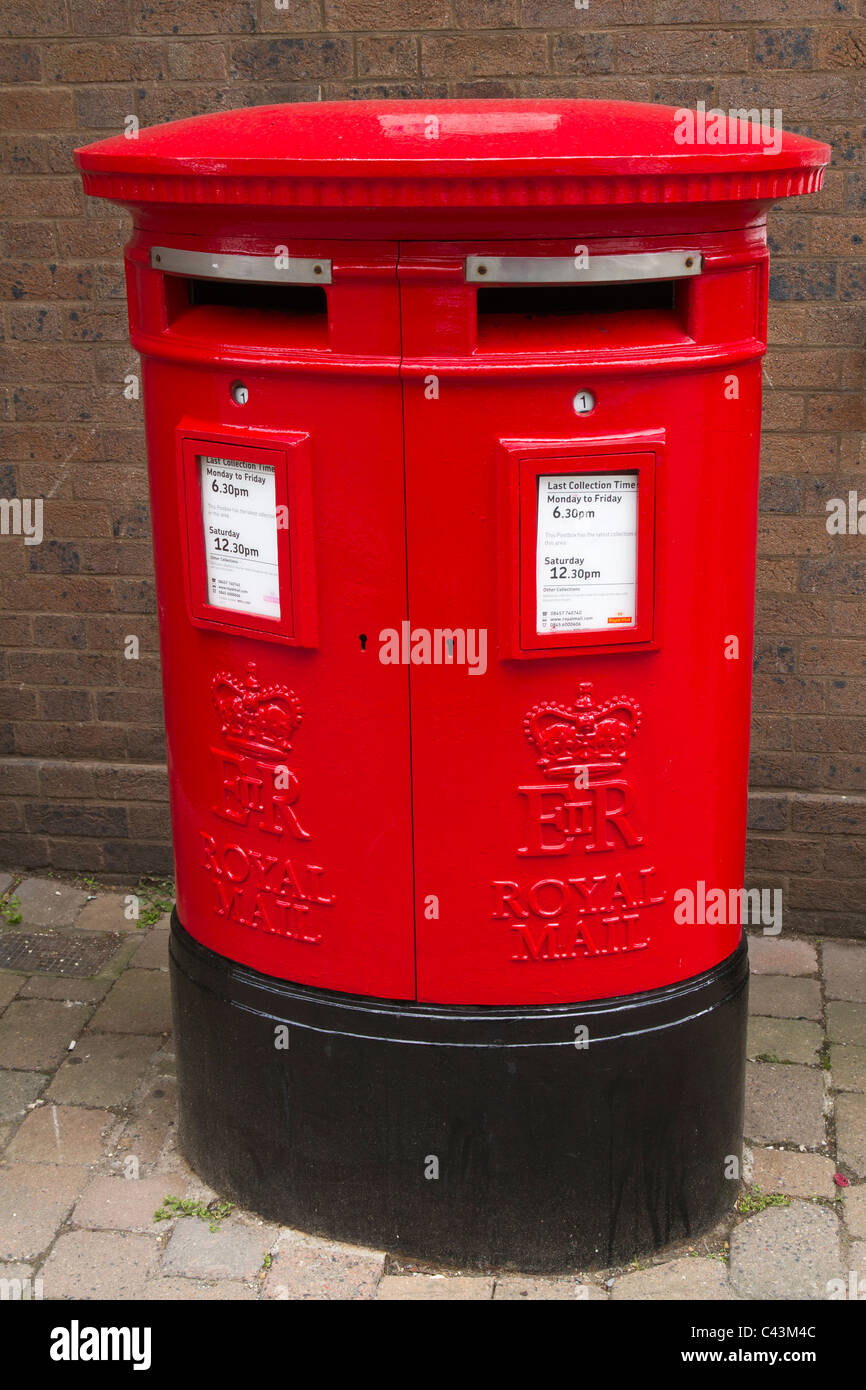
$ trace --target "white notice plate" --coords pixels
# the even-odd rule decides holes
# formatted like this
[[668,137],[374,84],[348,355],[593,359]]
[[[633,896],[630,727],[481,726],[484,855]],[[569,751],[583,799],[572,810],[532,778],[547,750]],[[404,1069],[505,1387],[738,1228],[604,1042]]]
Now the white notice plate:
[[538,477],[538,510],[536,558],[537,633],[625,630],[636,625],[638,472],[545,474]]
[[202,507],[207,576],[207,603],[220,608],[279,619],[280,613],[275,476],[275,466],[199,455]]

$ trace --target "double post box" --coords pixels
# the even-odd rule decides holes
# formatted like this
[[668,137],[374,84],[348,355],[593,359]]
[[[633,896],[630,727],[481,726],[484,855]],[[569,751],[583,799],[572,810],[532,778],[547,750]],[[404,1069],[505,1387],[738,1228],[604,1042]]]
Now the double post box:
[[827,147],[739,120],[712,142],[674,109],[580,100],[269,106],[173,123],[78,150],[86,191],[129,207],[135,224],[125,258],[132,341],[142,358],[177,886],[171,953],[184,1154],[213,1187],[267,1216],[310,1231],[467,1266],[553,1270],[625,1259],[713,1223],[734,1201],[741,1149],[747,962],[742,913],[761,377],[767,302],[766,210],[771,201],[820,188]]

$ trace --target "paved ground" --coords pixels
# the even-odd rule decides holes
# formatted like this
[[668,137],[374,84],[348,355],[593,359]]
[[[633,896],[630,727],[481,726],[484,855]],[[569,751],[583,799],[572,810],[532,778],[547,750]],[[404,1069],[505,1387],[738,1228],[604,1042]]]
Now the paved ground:
[[[746,1126],[747,1162],[741,1208],[711,1235],[632,1266],[553,1279],[422,1270],[378,1252],[308,1238],[238,1210],[215,1222],[208,1214],[220,1196],[203,1186],[178,1154],[174,1139],[175,1103],[167,965],[167,917],[145,928],[125,916],[131,901],[117,890],[0,873],[0,943],[8,969],[0,969],[0,1280],[21,1280],[20,1292],[49,1299],[118,1297],[125,1299],[738,1299],[821,1299],[866,1289],[866,943],[752,938],[752,1009]],[[194,1214],[153,1221],[167,1197],[190,1202]],[[14,1283],[0,1286],[0,1297],[20,1291]]]

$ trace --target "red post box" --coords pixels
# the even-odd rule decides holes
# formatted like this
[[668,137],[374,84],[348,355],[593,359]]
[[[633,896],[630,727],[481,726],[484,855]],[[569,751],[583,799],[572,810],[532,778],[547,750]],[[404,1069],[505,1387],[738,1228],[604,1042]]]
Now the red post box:
[[553,1269],[625,1258],[714,1222],[734,1200],[741,1142],[747,964],[742,909],[760,398],[767,297],[766,211],[771,201],[820,188],[827,147],[732,114],[583,101],[447,101],[272,106],[182,121],[77,151],[87,192],[128,206],[135,220],[126,260],[132,342],[142,355],[177,876],[172,959],[184,1153],[213,1186],[267,1216],[318,1232],[466,1265]]

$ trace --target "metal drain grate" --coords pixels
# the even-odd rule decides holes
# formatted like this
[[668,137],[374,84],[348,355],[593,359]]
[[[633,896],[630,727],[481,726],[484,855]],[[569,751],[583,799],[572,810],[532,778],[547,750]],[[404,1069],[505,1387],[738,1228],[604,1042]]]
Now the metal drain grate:
[[0,934],[0,968],[27,973],[42,972],[65,976],[92,976],[113,956],[123,938],[115,933],[98,934],[91,937],[44,933],[34,934],[15,931]]

